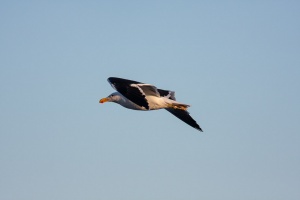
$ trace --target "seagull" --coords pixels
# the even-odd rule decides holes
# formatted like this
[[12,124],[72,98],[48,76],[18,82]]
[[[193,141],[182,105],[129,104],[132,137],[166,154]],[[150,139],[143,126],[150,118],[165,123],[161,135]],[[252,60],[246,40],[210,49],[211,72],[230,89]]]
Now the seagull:
[[175,92],[167,90],[159,89],[153,85],[126,79],[114,77],[110,77],[107,79],[110,84],[117,92],[115,92],[106,97],[99,100],[99,103],[112,102],[119,104],[124,107],[129,109],[146,111],[162,109],[165,109],[178,118],[192,127],[202,132],[202,130],[195,120],[192,118],[187,110],[190,105],[184,104],[176,101]]

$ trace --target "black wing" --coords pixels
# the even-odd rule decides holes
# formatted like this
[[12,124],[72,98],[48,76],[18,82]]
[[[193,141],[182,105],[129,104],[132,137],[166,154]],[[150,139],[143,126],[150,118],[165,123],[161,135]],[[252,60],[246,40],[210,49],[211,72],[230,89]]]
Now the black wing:
[[187,111],[183,110],[170,108],[167,108],[165,109],[174,115],[178,118],[194,128],[195,128],[200,131],[203,132],[202,130],[195,120],[191,117]]
[[169,99],[176,101],[175,94],[175,92],[173,91],[165,90],[161,89],[157,89],[157,90],[161,97],[164,97],[169,96]]
[[121,78],[111,77],[107,79],[109,80],[108,81],[111,85],[111,86],[125,97],[136,104],[147,109],[149,109],[149,107],[146,97],[145,99],[145,95],[143,92],[142,93],[138,87],[132,87],[131,84],[143,84],[143,83],[131,80],[123,79]]

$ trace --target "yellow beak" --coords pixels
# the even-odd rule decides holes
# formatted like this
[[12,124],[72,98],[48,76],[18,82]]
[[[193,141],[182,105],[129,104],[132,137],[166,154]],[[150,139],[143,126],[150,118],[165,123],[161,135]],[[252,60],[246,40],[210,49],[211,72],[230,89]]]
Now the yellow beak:
[[107,98],[103,98],[99,100],[99,103],[104,103],[110,100]]

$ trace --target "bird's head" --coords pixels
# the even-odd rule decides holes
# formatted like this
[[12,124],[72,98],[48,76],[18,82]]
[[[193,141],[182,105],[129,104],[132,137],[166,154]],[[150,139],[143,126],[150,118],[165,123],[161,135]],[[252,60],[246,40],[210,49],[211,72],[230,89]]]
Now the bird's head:
[[117,92],[111,94],[107,97],[103,98],[99,100],[99,103],[112,102],[118,102],[119,101],[121,97],[120,96]]

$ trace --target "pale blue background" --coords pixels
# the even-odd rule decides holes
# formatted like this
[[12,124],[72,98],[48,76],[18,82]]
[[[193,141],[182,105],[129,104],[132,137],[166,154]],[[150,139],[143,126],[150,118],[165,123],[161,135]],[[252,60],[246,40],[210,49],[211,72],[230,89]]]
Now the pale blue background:
[[[7,200],[103,200],[200,200],[264,200],[300,200],[300,79],[300,1],[98,1],[0,1],[0,200]],[[132,111],[111,103],[101,105],[97,101],[114,91],[106,80],[110,75],[153,84],[163,89],[175,90],[179,101],[193,105],[189,111],[204,129],[202,134],[163,110],[150,112]]]

